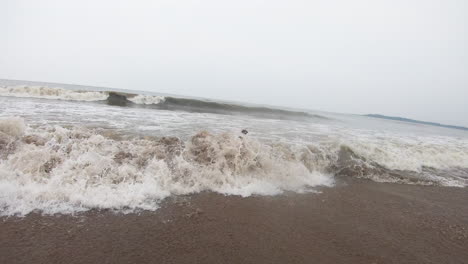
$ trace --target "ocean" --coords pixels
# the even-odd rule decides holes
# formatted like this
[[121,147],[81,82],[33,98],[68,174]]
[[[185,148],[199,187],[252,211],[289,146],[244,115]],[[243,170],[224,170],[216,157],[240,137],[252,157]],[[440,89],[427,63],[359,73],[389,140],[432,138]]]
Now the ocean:
[[376,182],[465,188],[468,183],[468,131],[354,115],[212,100],[191,97],[72,85],[2,80],[0,84],[0,216],[23,216],[33,212],[48,214],[73,214],[94,209],[107,209],[125,213],[145,210],[156,211],[163,200],[169,197],[208,192],[246,197],[251,196],[274,196],[290,192],[297,193],[320,192],[321,188],[333,188],[342,178],[358,178]]

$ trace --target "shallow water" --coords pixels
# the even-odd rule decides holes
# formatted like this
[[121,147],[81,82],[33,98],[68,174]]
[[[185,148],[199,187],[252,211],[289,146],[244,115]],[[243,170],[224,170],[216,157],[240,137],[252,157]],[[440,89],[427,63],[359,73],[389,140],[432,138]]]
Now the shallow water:
[[[126,211],[142,209],[155,210],[161,200],[169,196],[209,191],[232,195],[276,195],[285,191],[304,192],[314,191],[315,186],[333,186],[336,177],[359,177],[381,182],[465,187],[468,182],[468,133],[464,131],[350,115],[249,105],[226,102],[208,102],[193,98],[166,97],[161,95],[106,91],[89,87],[72,90],[52,87],[4,85],[0,92],[0,205],[2,215],[23,215],[37,209],[47,213],[70,213],[97,208],[107,208]],[[241,133],[242,128],[250,132],[246,135]]]

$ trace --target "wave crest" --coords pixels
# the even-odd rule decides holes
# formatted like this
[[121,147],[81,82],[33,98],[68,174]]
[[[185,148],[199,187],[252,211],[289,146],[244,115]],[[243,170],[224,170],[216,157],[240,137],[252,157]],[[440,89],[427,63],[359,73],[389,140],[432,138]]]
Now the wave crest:
[[99,101],[106,100],[108,96],[107,92],[87,91],[81,91],[69,90],[61,88],[55,88],[40,86],[11,86],[7,87],[0,87],[0,96],[24,97],[37,98],[52,99],[59,100],[82,101]]
[[165,101],[165,97],[161,96],[157,96],[141,95],[135,95],[137,96],[129,97],[128,96],[128,100],[134,103],[139,104],[150,105],[154,104],[158,104]]
[[60,100],[97,102],[102,101],[109,105],[121,106],[153,108],[154,109],[176,111],[197,112],[221,114],[243,114],[252,115],[264,118],[285,119],[291,119],[318,118],[325,119],[325,117],[302,112],[259,106],[246,106],[241,104],[225,103],[206,100],[189,98],[169,97],[154,95],[137,94],[125,92],[111,91],[97,91],[75,90],[42,86],[8,86],[6,87],[0,87],[0,96],[36,98]]

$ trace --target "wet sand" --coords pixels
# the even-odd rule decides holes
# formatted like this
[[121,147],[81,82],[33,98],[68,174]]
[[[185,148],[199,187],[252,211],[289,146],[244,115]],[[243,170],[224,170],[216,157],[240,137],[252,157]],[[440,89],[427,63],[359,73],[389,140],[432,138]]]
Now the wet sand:
[[337,187],[323,189],[321,194],[289,194],[273,197],[253,197],[245,198],[205,193],[167,200],[158,211],[128,215],[94,211],[72,216],[43,216],[39,214],[31,214],[23,218],[11,217],[0,217],[0,263],[468,263],[468,188],[429,187],[393,184],[382,184],[366,181],[340,182]]

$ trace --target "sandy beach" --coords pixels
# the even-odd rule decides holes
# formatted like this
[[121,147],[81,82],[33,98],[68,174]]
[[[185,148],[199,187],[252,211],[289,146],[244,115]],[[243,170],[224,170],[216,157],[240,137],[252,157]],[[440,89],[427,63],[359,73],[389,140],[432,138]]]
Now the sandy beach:
[[137,214],[118,214],[107,211],[93,211],[72,216],[59,215],[45,216],[36,213],[30,214],[23,218],[3,217],[0,223],[0,263],[7,263],[468,263],[468,190],[464,188],[454,188],[393,184],[356,180],[338,181],[337,187],[321,189],[321,193],[296,194],[292,193],[279,196],[245,198],[208,193],[172,198],[165,201],[161,209],[154,212],[145,211]]

